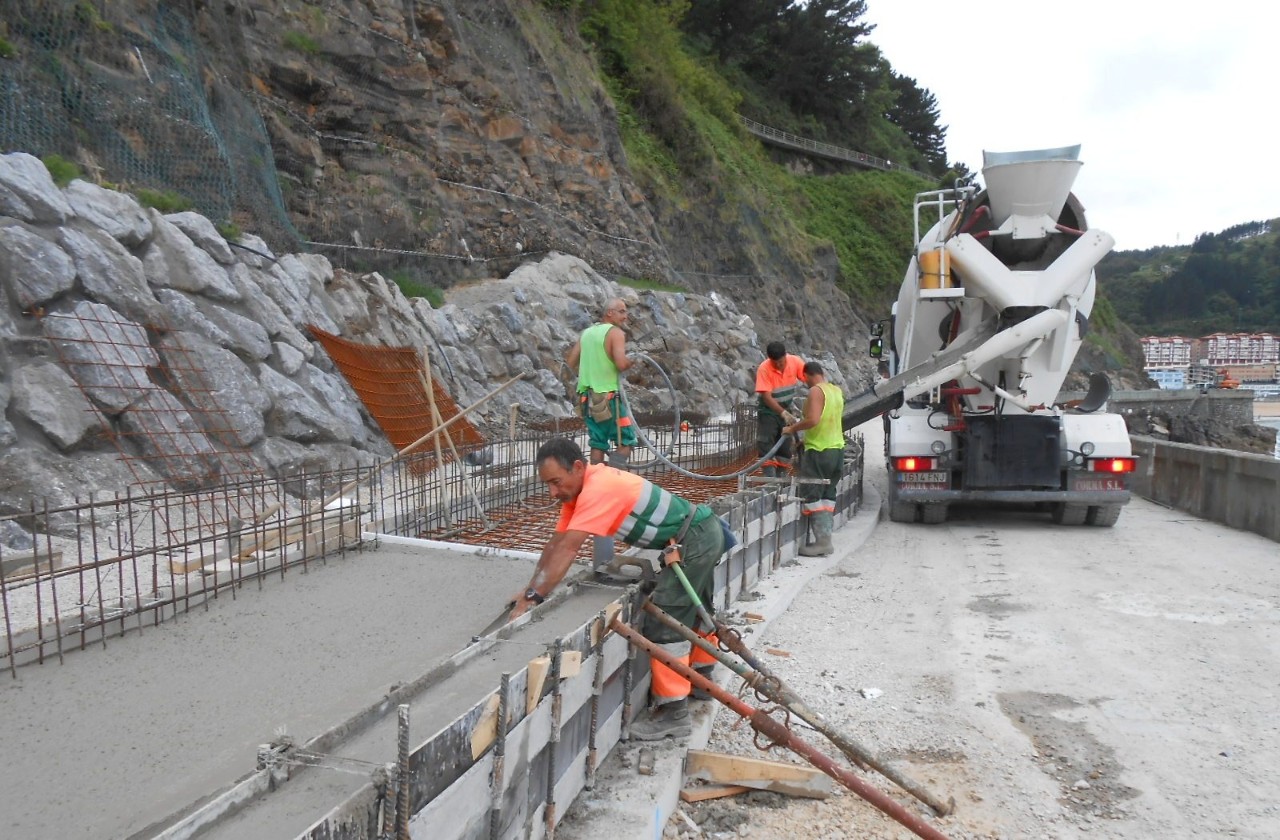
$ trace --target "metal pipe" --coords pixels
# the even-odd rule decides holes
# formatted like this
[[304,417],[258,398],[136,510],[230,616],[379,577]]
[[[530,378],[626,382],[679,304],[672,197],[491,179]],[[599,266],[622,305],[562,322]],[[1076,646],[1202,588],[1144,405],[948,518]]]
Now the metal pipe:
[[411,840],[409,828],[410,788],[409,778],[410,748],[410,705],[401,703],[398,707],[398,750],[395,809],[396,827],[396,840]]
[[785,682],[751,654],[736,631],[722,624],[716,624],[716,633],[722,645],[729,648],[747,663],[736,662],[725,653],[651,602],[647,602],[643,608],[665,626],[676,632],[715,658],[743,679],[747,686],[775,702],[786,706],[834,744],[858,767],[875,770],[928,806],[941,817],[954,812],[954,798],[944,801],[849,737],[833,727],[823,715],[812,710]]
[[796,735],[784,723],[772,718],[767,711],[755,708],[740,700],[625,624],[616,615],[610,626],[634,645],[662,662],[750,723],[757,733],[769,739],[771,746],[784,746],[797,754],[918,836],[927,840],[949,840],[944,834],[878,789],[843,767]]

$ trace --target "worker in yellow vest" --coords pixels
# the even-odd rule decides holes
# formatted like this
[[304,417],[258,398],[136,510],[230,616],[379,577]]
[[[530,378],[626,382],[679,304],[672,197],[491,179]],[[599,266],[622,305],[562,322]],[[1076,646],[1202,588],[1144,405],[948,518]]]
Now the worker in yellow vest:
[[626,470],[630,454],[637,441],[633,420],[626,412],[619,395],[619,373],[630,368],[633,363],[626,353],[625,334],[622,327],[628,320],[627,303],[618,297],[607,302],[600,321],[583,331],[578,341],[566,356],[566,362],[578,372],[577,388],[583,417],[589,434],[590,464],[602,463],[612,446],[615,451],[609,455],[610,466]]
[[783,433],[791,435],[805,430],[804,443],[798,477],[825,479],[825,484],[801,484],[802,514],[815,541],[800,548],[799,554],[803,556],[823,556],[833,553],[832,535],[837,485],[841,475],[845,442],[842,427],[844,398],[840,389],[826,380],[824,369],[818,362],[809,361],[803,367],[804,379],[809,388],[803,419],[783,428]]

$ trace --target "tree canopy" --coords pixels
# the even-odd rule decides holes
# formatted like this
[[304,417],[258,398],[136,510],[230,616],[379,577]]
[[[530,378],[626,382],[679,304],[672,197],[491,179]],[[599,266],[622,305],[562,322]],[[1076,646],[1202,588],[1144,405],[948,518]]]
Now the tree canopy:
[[866,0],[812,0],[802,3],[791,0],[691,0],[681,23],[686,34],[722,65],[739,69],[766,98],[782,103],[798,123],[830,143],[861,149],[941,176],[948,169],[945,147],[946,128],[940,125],[937,98],[910,78],[896,74],[878,49],[868,39],[875,27],[866,21]]

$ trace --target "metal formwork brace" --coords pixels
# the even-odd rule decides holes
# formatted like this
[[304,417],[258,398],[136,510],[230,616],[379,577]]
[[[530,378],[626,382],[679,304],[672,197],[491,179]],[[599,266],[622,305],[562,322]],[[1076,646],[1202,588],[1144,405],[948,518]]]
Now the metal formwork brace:
[[604,676],[604,649],[607,636],[607,611],[603,610],[598,613],[595,628],[596,638],[594,646],[594,653],[596,658],[593,678],[587,755],[585,788],[589,790],[594,788],[598,762],[596,738],[599,724],[599,706],[603,690]]
[[496,731],[491,789],[491,806],[489,830],[489,840],[499,840],[501,829],[503,811],[502,807],[505,776],[505,764],[506,742],[508,731],[510,672],[504,672],[501,676],[498,700],[498,718],[495,726]]
[[548,761],[544,819],[545,817],[545,837],[549,840],[554,840],[557,818],[555,798],[555,787],[557,779],[557,756],[562,724],[562,703],[561,674],[563,650],[563,639],[557,638],[554,645],[551,661],[549,678],[552,682],[551,728],[547,748]]
[[[690,682],[693,686],[706,692],[747,721],[757,733],[757,745],[761,750],[783,745],[925,840],[948,840],[947,836],[877,788],[857,776],[806,742],[789,729],[785,718],[781,722],[770,714],[780,709],[761,709],[750,706],[643,636],[616,616],[611,623],[611,628],[629,640],[633,646],[638,647],[665,664]],[[760,736],[768,742],[761,746]]]

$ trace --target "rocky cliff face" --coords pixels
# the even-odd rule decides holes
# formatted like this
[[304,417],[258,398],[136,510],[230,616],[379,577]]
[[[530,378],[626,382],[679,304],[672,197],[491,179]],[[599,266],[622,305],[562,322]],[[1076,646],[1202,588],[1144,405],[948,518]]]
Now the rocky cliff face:
[[557,252],[579,257],[604,275],[648,278],[702,293],[726,290],[768,339],[782,338],[798,349],[861,360],[865,327],[833,283],[835,261],[801,259],[771,238],[764,226],[708,187],[692,207],[642,192],[632,174],[618,135],[617,116],[572,25],[541,4],[515,0],[325,0],[235,0],[231,2],[121,0],[108,4],[17,1],[6,36],[17,52],[0,66],[0,98],[13,95],[12,121],[0,118],[0,137],[8,148],[63,155],[99,181],[177,191],[214,221],[230,220],[264,238],[278,252],[313,251],[356,273],[377,269],[389,277],[441,288],[510,272],[529,256]]
[[[632,348],[649,353],[670,375],[683,411],[719,415],[749,396],[761,354],[752,320],[725,296],[639,291],[616,285],[576,257],[553,253],[516,269],[509,277],[457,286],[442,309],[406,296],[382,275],[336,269],[320,255],[274,254],[266,241],[248,234],[231,245],[198,213],[163,214],[140,207],[131,197],[78,180],[59,190],[40,161],[23,153],[0,156],[0,513],[17,513],[47,499],[54,506],[101,491],[141,486],[201,487],[251,474],[282,477],[363,463],[392,454],[385,438],[310,330],[312,326],[361,344],[429,349],[436,376],[461,406],[471,405],[513,375],[529,375],[485,407],[482,417],[504,425],[512,402],[529,420],[572,416],[563,354],[614,295],[630,301]],[[670,392],[657,370],[645,368],[628,377],[636,409],[671,409]],[[838,364],[823,358],[840,381]]]

